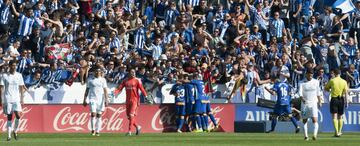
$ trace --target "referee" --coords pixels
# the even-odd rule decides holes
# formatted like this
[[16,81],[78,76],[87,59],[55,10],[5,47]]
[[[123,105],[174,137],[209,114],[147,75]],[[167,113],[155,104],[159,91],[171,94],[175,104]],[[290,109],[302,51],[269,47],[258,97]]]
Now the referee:
[[339,69],[335,69],[334,71],[335,75],[335,78],[331,79],[327,84],[325,88],[325,90],[330,92],[331,93],[330,110],[332,117],[335,130],[335,137],[340,137],[342,133],[341,134],[343,123],[342,115],[344,114],[344,106],[347,105],[347,92],[348,88],[347,83],[344,79],[343,80],[340,76],[341,73]]

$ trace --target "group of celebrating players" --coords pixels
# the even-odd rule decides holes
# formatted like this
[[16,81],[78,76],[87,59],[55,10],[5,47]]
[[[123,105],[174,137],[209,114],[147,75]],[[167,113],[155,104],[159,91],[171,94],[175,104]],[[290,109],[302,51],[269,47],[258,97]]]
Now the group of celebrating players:
[[189,131],[200,132],[210,132],[209,125],[209,118],[210,118],[215,128],[212,130],[216,130],[219,126],[211,110],[210,103],[209,99],[210,95],[205,94],[205,85],[201,75],[195,73],[191,75],[185,74],[179,75],[177,82],[171,89],[170,94],[175,95],[175,102],[177,118],[177,132],[182,134],[183,125],[186,121]]

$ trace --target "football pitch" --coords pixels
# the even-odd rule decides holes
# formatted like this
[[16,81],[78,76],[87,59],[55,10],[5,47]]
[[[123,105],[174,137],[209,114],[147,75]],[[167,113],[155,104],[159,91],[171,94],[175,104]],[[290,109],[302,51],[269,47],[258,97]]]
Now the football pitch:
[[360,143],[360,133],[345,133],[342,137],[338,138],[332,137],[333,133],[320,133],[316,142],[311,139],[308,141],[303,141],[303,134],[290,134],[272,133],[268,134],[262,133],[180,133],[182,134],[174,133],[144,134],[137,136],[126,136],[122,133],[116,134],[111,134],[109,133],[103,134],[99,137],[94,137],[89,134],[21,134],[18,142],[13,139],[9,142],[6,141],[6,134],[2,132],[1,137],[0,146],[228,146],[232,145],[237,146],[241,145],[248,146],[261,146],[265,145],[278,146],[301,146],[305,145],[318,146],[358,146]]

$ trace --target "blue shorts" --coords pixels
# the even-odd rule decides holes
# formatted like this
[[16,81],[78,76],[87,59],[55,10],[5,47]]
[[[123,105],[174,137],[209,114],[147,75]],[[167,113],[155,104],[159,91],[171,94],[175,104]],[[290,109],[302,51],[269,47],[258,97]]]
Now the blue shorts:
[[202,114],[205,113],[205,107],[204,109],[205,105],[206,104],[201,103],[201,100],[196,100],[195,102],[194,109],[194,113],[198,114]]
[[176,111],[177,115],[184,116],[186,115],[185,108],[185,106],[183,105],[176,105]]
[[291,108],[291,106],[289,105],[282,105],[276,104],[274,109],[274,113],[278,115],[279,116],[285,114],[290,114],[292,113]]
[[190,103],[186,103],[186,114],[188,115],[192,115],[194,111],[193,112],[194,106],[194,104]]

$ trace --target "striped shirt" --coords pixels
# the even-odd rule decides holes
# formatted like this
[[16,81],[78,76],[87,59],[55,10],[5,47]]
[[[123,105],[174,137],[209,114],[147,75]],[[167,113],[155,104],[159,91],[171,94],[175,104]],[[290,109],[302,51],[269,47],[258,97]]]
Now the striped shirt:
[[276,36],[274,37],[281,38],[282,36],[282,32],[285,27],[285,25],[282,19],[273,19],[270,24],[270,32],[271,36]]
[[48,7],[51,13],[52,12],[56,10],[60,9],[60,7],[59,3],[55,1],[55,2],[50,3],[49,7]]
[[161,55],[163,51],[163,47],[162,49],[161,45],[154,45],[153,43],[152,48],[152,56],[154,60],[158,60]]
[[200,0],[185,0],[185,4],[187,5],[191,5],[192,7],[199,6],[200,2]]
[[180,13],[176,10],[170,9],[166,11],[165,16],[165,22],[166,26],[170,26],[175,23],[176,18],[179,14]]
[[18,35],[22,36],[26,36],[31,34],[33,25],[35,21],[34,18],[30,18],[22,14],[20,14],[19,19],[18,19],[20,23],[18,31]]
[[145,38],[146,40],[145,35],[145,30],[142,26],[141,28],[137,29],[135,36],[135,41],[134,45],[135,49],[143,49],[145,42]]
[[293,70],[291,77],[291,83],[294,88],[297,89],[299,88],[299,85],[302,79],[303,74],[303,70],[302,73],[298,73],[294,71]]
[[252,15],[250,16],[252,16],[253,24],[257,24],[258,25],[260,30],[265,30],[267,29],[266,25],[266,21],[263,19],[261,15],[265,15],[263,11],[258,11],[254,6],[250,6],[250,10]]
[[26,68],[27,70],[32,63],[32,60],[25,57],[19,57],[19,63],[18,63],[16,71],[20,73],[24,73],[25,70],[26,72]]
[[121,42],[119,38],[118,37],[114,37],[110,43],[109,44],[109,50],[113,48],[121,49]]
[[0,9],[0,15],[1,13],[0,18],[0,24],[8,24],[9,22],[10,6],[5,4],[1,4]]
[[359,74],[359,72],[355,70],[353,73],[348,72],[350,73],[350,74],[354,79],[355,80],[349,79],[350,84],[350,88],[358,88],[360,83]]
[[351,21],[352,19],[351,23],[352,22],[351,26],[354,28],[359,28],[360,26],[359,27],[360,23],[359,25],[360,21],[360,10],[356,9],[354,13],[353,11],[353,13]]

